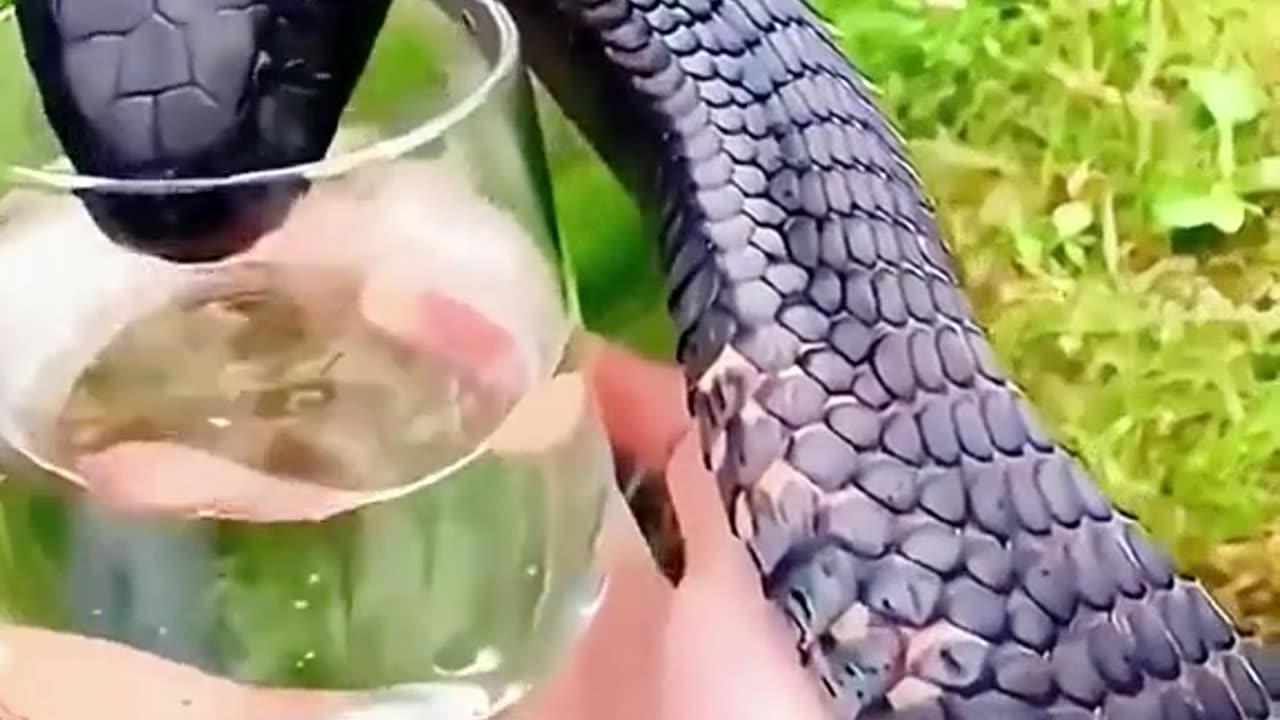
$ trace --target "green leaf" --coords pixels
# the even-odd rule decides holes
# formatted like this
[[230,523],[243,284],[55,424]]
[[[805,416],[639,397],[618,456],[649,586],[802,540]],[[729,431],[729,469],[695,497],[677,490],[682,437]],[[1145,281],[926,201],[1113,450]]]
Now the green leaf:
[[1081,245],[1071,242],[1062,245],[1062,249],[1069,261],[1077,268],[1082,269],[1086,266],[1087,260],[1084,249]]
[[1237,125],[1249,122],[1258,116],[1262,107],[1260,92],[1250,73],[1241,70],[1229,71],[1201,68],[1193,68],[1186,73],[1189,87],[1199,98],[1220,126]]
[[1280,156],[1266,156],[1251,164],[1240,168],[1236,180],[1237,185],[1242,193],[1263,193],[1280,191]]
[[[26,66],[16,62],[0,62],[0,98],[6,98],[6,102],[0,105],[0,171],[20,158],[24,143],[24,120],[22,112],[25,107],[24,96],[27,92],[25,85],[28,80]],[[0,61],[17,60],[21,55],[21,42],[12,7],[6,5],[6,0],[0,0]],[[5,181],[4,171],[0,176],[0,184]]]
[[1052,213],[1052,221],[1060,237],[1065,238],[1071,238],[1080,234],[1092,224],[1094,219],[1092,210],[1087,203],[1080,201],[1070,201],[1057,206]]
[[1169,194],[1156,199],[1153,208],[1156,219],[1165,229],[1188,228],[1210,225],[1227,234],[1235,233],[1243,226],[1248,206],[1231,188],[1218,186],[1208,193],[1200,194]]
[[1020,262],[1024,267],[1035,270],[1040,268],[1044,249],[1042,241],[1032,234],[1025,232],[1015,232],[1013,236],[1014,246]]

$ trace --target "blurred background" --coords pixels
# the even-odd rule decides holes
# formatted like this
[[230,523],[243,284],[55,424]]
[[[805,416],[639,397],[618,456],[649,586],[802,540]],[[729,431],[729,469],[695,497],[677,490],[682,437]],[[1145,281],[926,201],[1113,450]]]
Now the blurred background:
[[[843,46],[875,86],[882,106],[901,128],[934,198],[966,286],[1006,366],[1025,388],[1058,438],[1083,458],[1118,504],[1138,517],[1174,552],[1184,568],[1203,576],[1247,628],[1280,643],[1280,285],[1280,3],[1251,0],[817,0]],[[540,98],[558,216],[589,326],[654,357],[670,357],[673,344],[655,246],[634,205],[553,104]],[[405,70],[393,83],[431,82],[431,49],[408,37],[384,39],[379,48]],[[22,134],[0,115],[0,161],[21,155]],[[25,68],[0,67],[0,98],[15,96]],[[384,80],[362,86],[366,105],[397,91]]]

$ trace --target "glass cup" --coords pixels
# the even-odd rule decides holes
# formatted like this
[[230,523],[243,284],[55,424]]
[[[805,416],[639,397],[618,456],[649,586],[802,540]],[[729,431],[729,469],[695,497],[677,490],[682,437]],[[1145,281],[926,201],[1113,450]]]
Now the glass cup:
[[[12,10],[0,12],[0,257],[0,614],[7,627],[102,639],[250,687],[335,693],[342,701],[315,718],[361,717],[364,710],[404,709],[406,718],[488,718],[517,702],[554,668],[590,618],[604,586],[595,556],[614,477],[609,447],[585,378],[577,309],[558,246],[529,82],[520,61],[515,23],[493,0],[456,0],[447,8],[423,0],[395,0],[327,156],[309,164],[220,177],[148,180],[77,176],[63,155],[25,64]],[[243,253],[210,262],[172,262],[110,239],[91,213],[94,203],[165,203],[248,197],[302,184],[309,188]],[[48,693],[75,692],[79,679],[70,668]]]

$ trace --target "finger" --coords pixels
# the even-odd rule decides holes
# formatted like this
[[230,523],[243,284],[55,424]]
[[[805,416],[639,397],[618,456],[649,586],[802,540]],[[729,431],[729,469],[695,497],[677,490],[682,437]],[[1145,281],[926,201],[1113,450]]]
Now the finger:
[[713,475],[704,467],[695,434],[690,433],[678,444],[667,471],[673,500],[685,538],[687,570],[673,604],[664,659],[664,677],[668,686],[664,715],[672,720],[695,720],[712,717],[731,717],[741,720],[787,718],[791,720],[822,720],[825,714],[811,683],[801,670],[786,626],[763,594],[760,577],[741,543],[732,535]]
[[[366,283],[360,299],[362,315],[375,326],[427,356],[443,362],[473,382],[508,399],[521,394],[523,357],[515,340],[504,328],[467,304],[442,294],[415,287],[411,277],[396,283],[389,275],[384,281]],[[642,472],[660,472],[690,422],[684,404],[683,374],[673,365],[656,362],[593,335],[586,335],[584,367],[615,451]]]
[[266,474],[196,448],[166,442],[127,442],[78,458],[76,468],[87,488],[94,492],[96,499],[120,510],[142,514],[197,515],[260,522],[322,520],[369,501],[370,494],[350,491],[313,482],[306,482]]
[[525,360],[515,339],[502,327],[468,304],[441,293],[428,291],[387,278],[363,285],[360,300],[362,316],[374,326],[426,357],[442,363],[481,390],[503,401],[513,401],[525,387]]
[[[656,678],[659,630],[673,589],[659,573],[636,521],[618,492],[610,486],[597,556],[605,581],[600,607],[581,641],[576,643],[567,665],[530,707],[523,708],[519,716],[523,720],[622,718],[652,720]],[[565,373],[528,393],[491,438],[491,447],[500,454],[543,457],[547,449],[568,441],[590,412],[589,389],[582,373]],[[597,474],[578,463],[575,468],[547,469],[556,477],[569,470],[586,471],[591,475]],[[625,708],[620,715],[613,707]]]
[[305,720],[333,715],[347,706],[351,698],[340,692],[300,692],[253,688],[212,676],[195,668],[160,658],[108,640],[81,637],[39,629],[7,626],[0,630],[0,718],[12,717],[27,720],[79,720],[102,716],[105,708],[110,708],[110,716],[138,720]]
[[[679,576],[682,561],[678,528],[674,527],[662,483],[651,478],[661,473],[676,442],[690,424],[683,405],[683,379],[679,368],[645,359],[635,353],[588,334],[582,344],[582,367],[611,443],[617,476],[654,541],[653,551],[671,577]],[[376,326],[421,353],[445,362],[447,366],[505,403],[530,394],[521,382],[521,352],[508,332],[475,309],[459,301],[437,293],[415,289],[413,277],[403,281],[368,283],[362,298],[362,313]],[[547,426],[541,417],[534,417],[534,425]]]
[[703,720],[707,718],[732,718],[736,720],[827,720],[828,715],[810,679],[806,677],[770,605],[760,596],[758,583],[741,575],[721,574],[692,576],[678,589],[666,630],[667,638],[662,664],[663,689],[661,715],[664,720]]
[[606,582],[601,603],[580,641],[576,643],[565,665],[529,703],[517,711],[513,720],[653,720],[657,717],[661,678],[660,667],[662,629],[673,598],[673,589],[656,569],[632,517],[617,495],[613,495],[604,525],[602,553]]
[[[535,717],[563,718],[568,709],[594,708],[601,713],[622,697],[637,710],[643,701],[653,702],[655,687],[637,688],[656,677],[651,670],[637,681],[632,675],[640,665],[652,668],[659,651],[657,629],[673,591],[654,565],[641,532],[617,493],[610,493],[598,545],[597,564],[606,582],[601,606],[589,624],[583,642],[577,643],[567,665],[538,702],[546,714]],[[135,510],[187,511],[217,507],[221,514],[260,520],[286,513],[291,517],[301,508],[316,515],[336,505],[324,492],[313,498],[307,485],[298,485],[252,471],[198,450],[160,443],[129,443],[93,456],[84,463],[88,481],[113,504]],[[255,697],[258,707],[290,704],[290,697],[276,692]],[[220,707],[228,704],[222,694],[207,702]],[[653,717],[651,713],[621,716],[641,720]],[[582,716],[585,720],[601,716],[595,713]],[[628,648],[621,656],[618,647]]]
[[696,433],[689,432],[682,436],[671,457],[665,475],[672,503],[685,543],[685,560],[688,573],[754,573],[751,569],[743,564],[746,559],[745,552],[732,535],[716,479],[703,463]]
[[690,421],[684,402],[684,377],[676,366],[647,359],[629,350],[591,335],[587,342],[586,371],[608,433],[617,453],[623,454],[642,473],[659,473],[665,468],[674,448],[689,427]]

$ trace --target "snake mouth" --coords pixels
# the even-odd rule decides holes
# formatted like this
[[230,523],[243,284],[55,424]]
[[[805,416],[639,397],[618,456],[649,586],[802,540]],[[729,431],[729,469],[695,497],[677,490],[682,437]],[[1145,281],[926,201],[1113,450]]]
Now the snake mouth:
[[143,253],[177,263],[208,263],[227,259],[253,247],[258,239],[281,226],[294,202],[305,193],[310,184],[304,179],[298,179],[173,194],[134,194],[113,192],[109,190],[84,190],[77,193],[94,222],[112,241]]
[[[20,0],[8,15],[0,10],[0,25],[17,19],[25,61],[33,72],[34,88],[28,102],[41,113],[39,133],[50,131],[66,158],[44,166],[7,166],[9,176],[19,183],[78,197],[99,230],[113,243],[172,262],[202,264],[226,260],[246,250],[284,223],[293,205],[316,183],[423,151],[483,110],[495,92],[521,81],[519,35],[512,17],[490,0]],[[445,33],[438,40],[451,43],[455,33],[466,33],[485,69],[450,87],[424,118],[416,96],[388,113],[393,120],[369,134],[357,128],[350,143],[340,140],[342,115],[363,110],[351,105],[360,77],[379,73],[373,50],[386,25]],[[236,43],[228,40],[213,60],[194,61],[200,42],[143,48],[148,63],[186,63],[193,68],[212,66],[233,79],[244,66],[250,68],[229,106],[236,112],[199,117],[180,134],[160,132],[165,123],[179,123],[163,113],[187,86],[163,87],[148,95],[148,110],[129,124],[91,109],[136,107],[140,96],[114,92],[130,65],[130,42],[150,23],[182,29],[174,18],[186,20],[190,38],[214,33],[227,22],[244,31]],[[108,71],[93,71],[74,56],[84,44],[112,44],[114,55],[103,55],[102,65],[117,63]],[[259,15],[270,20],[259,35],[241,21]],[[200,81],[209,98],[228,94],[212,82]],[[172,9],[185,2],[201,8],[186,15]],[[145,13],[128,16],[126,12],[135,2],[146,6]]]
[[160,185],[141,192],[99,188],[77,191],[95,221],[112,241],[168,260],[198,262],[220,259],[247,249],[259,235],[280,224],[293,200],[306,191],[308,183],[298,178],[200,188],[182,188],[183,180],[225,178],[319,161],[325,156],[387,14],[390,0],[42,0],[17,0],[16,13],[27,62],[34,76],[48,122],[76,172],[123,181],[151,181]]

